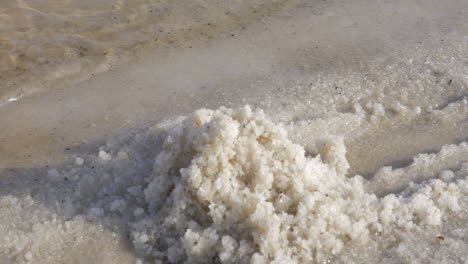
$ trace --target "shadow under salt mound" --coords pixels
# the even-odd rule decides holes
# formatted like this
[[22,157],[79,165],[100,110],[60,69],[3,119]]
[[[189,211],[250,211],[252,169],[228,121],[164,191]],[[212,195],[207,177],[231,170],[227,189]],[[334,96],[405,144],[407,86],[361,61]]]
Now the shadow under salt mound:
[[[13,168],[0,171],[0,200],[12,197],[19,199],[32,199],[33,205],[28,210],[32,211],[33,218],[37,218],[37,214],[46,214],[48,219],[42,219],[43,223],[57,218],[65,227],[83,219],[88,224],[104,228],[102,232],[117,234],[116,241],[124,246],[126,251],[134,252],[129,236],[130,223],[143,216],[147,210],[143,189],[153,172],[153,164],[156,156],[161,150],[163,132],[151,128],[144,131],[124,135],[108,140],[106,145],[99,147],[101,142],[95,142],[77,147],[71,147],[69,151],[78,156],[75,162],[52,168],[44,167],[21,169]],[[19,224],[24,225],[26,229],[35,229],[26,222]],[[13,247],[16,245],[7,243],[5,247]],[[23,232],[12,227],[12,232]],[[134,213],[136,208],[141,208],[138,214]],[[43,205],[48,209],[48,213],[43,211]],[[74,254],[78,252],[64,252],[64,254]],[[43,224],[35,221],[31,225]],[[81,239],[76,237],[76,242]],[[2,254],[0,250],[0,259]]]

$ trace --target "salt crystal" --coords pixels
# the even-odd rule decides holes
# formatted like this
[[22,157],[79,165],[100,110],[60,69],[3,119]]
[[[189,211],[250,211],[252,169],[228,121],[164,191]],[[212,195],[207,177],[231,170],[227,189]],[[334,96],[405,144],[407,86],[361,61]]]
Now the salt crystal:
[[105,161],[110,161],[112,158],[112,156],[106,152],[102,150],[100,150],[98,155],[100,159],[104,160]]
[[76,165],[79,165],[80,166],[84,164],[84,159],[80,158],[81,157],[76,157],[75,160]]

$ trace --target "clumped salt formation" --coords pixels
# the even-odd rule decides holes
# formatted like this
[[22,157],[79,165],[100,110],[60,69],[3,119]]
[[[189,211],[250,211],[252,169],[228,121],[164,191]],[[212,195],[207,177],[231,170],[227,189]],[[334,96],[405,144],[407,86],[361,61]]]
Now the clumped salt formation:
[[433,229],[441,225],[446,214],[461,211],[459,202],[468,192],[466,177],[468,166],[455,174],[445,171],[440,178],[411,185],[401,193],[379,197],[366,190],[366,180],[359,176],[347,177],[348,164],[343,139],[336,137],[329,138],[314,157],[306,153],[303,148],[289,140],[285,128],[268,120],[262,111],[245,107],[241,109],[200,110],[168,128],[163,150],[156,158],[153,174],[144,190],[147,213],[131,225],[134,246],[140,254],[154,258],[156,263],[307,263],[322,262],[336,258],[347,245],[368,245],[378,237],[398,233],[403,234]]

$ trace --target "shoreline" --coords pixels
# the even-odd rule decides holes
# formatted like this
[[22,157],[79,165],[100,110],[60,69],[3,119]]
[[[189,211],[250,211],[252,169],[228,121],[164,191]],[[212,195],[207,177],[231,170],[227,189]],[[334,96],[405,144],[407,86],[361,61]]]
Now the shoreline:
[[[48,92],[37,93],[1,107],[0,121],[4,132],[0,138],[4,154],[0,162],[3,167],[14,167],[30,163],[47,164],[49,157],[60,157],[65,149],[84,141],[91,141],[153,123],[165,117],[188,113],[202,107],[216,108],[223,105],[228,106],[252,104],[264,107],[279,93],[284,98],[291,97],[288,91],[306,89],[309,83],[319,81],[329,86],[329,81],[322,78],[336,78],[336,82],[347,83],[340,75],[348,75],[350,79],[369,78],[364,75],[373,71],[372,67],[394,67],[398,63],[406,63],[409,68],[414,59],[414,75],[424,68],[424,56],[432,56],[435,63],[440,49],[443,53],[451,50],[451,57],[466,50],[466,39],[462,39],[463,32],[454,31],[453,26],[464,22],[456,19],[455,13],[446,22],[434,5],[418,12],[423,16],[431,17],[435,12],[439,15],[431,22],[423,25],[413,11],[411,18],[406,15],[413,9],[379,18],[380,23],[395,20],[395,15],[403,20],[391,26],[382,24],[376,27],[372,16],[364,16],[368,12],[362,8],[366,1],[347,5],[347,12],[355,15],[342,16],[343,7],[327,10],[332,4],[311,5],[319,11],[311,16],[308,8],[296,9],[290,16],[265,18],[232,36],[195,43],[190,48],[176,49],[166,55],[143,53],[126,64],[72,85],[59,85]],[[455,96],[460,96],[466,84],[466,77],[449,76],[439,73],[446,84],[450,78],[456,81],[450,86]],[[453,12],[456,8],[444,5],[447,11]],[[438,25],[428,32],[424,29],[433,25]],[[324,104],[316,101],[317,109]],[[369,83],[370,91],[375,84]],[[321,109],[317,114],[326,113]]]

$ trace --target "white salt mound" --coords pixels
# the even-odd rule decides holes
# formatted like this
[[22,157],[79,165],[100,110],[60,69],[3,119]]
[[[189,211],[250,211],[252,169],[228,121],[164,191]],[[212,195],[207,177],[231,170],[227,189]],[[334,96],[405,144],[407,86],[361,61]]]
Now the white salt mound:
[[[290,140],[285,129],[266,118],[262,111],[246,107],[236,110],[222,108],[216,111],[202,109],[168,127],[163,149],[156,158],[152,175],[148,178],[149,184],[144,187],[144,208],[135,208],[132,214],[142,216],[130,226],[134,246],[139,253],[152,258],[157,263],[311,263],[337,260],[347,247],[379,247],[379,239],[390,239],[385,243],[407,253],[408,244],[392,245],[397,239],[414,233],[431,234],[444,223],[449,215],[462,209],[460,202],[468,192],[466,177],[468,173],[468,164],[463,165],[460,171],[444,171],[439,179],[434,179],[411,185],[399,194],[391,194],[380,197],[366,190],[366,180],[359,176],[347,177],[348,164],[343,139],[339,137],[330,137],[315,157],[305,152],[304,148]],[[119,210],[126,202],[118,200],[112,203],[111,210]],[[93,209],[93,214],[102,213]]]

